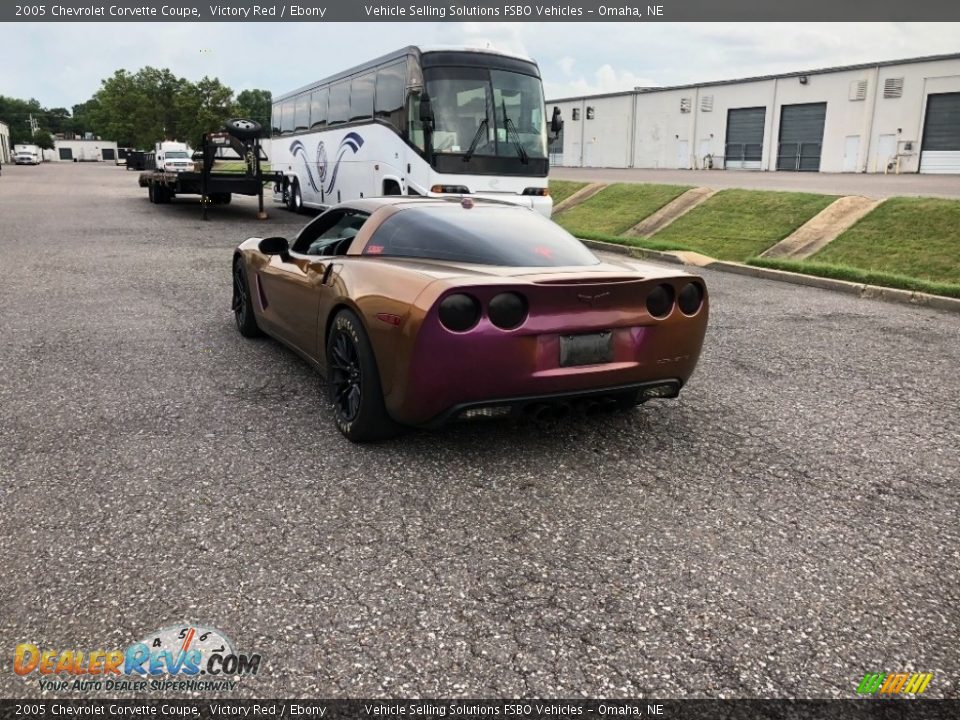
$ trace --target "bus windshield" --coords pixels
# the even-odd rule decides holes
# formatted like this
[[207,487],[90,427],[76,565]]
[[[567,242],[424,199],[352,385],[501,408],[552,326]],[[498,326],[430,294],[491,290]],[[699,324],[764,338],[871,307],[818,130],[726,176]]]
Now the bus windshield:
[[[516,159],[523,163],[547,157],[547,148],[542,87],[538,78],[520,73],[501,70],[472,67],[436,67],[424,69],[424,80],[431,102],[434,118],[433,153],[462,155],[466,158],[490,156]],[[420,112],[415,102],[410,112]]]

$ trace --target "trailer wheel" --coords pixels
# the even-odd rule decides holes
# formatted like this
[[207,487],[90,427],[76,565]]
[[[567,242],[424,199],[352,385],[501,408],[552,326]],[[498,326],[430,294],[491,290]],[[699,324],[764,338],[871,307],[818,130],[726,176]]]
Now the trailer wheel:
[[242,140],[247,140],[257,138],[261,133],[262,128],[259,122],[247,119],[237,118],[226,121],[224,125],[225,130],[230,134]]

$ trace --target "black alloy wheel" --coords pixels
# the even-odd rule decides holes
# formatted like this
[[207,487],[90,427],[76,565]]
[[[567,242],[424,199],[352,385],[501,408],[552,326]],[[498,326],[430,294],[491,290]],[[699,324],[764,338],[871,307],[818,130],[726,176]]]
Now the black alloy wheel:
[[245,337],[251,338],[261,336],[262,332],[259,328],[255,317],[245,272],[242,260],[238,258],[234,263],[233,282],[233,297],[232,306],[238,331]]
[[340,417],[347,423],[353,422],[358,417],[363,391],[362,384],[363,380],[358,351],[355,343],[347,332],[335,332],[332,340],[330,374],[331,394]]
[[386,411],[378,370],[372,348],[363,326],[357,315],[349,310],[342,310],[335,316],[327,341],[327,381],[329,396],[334,408],[334,421],[341,433],[353,442],[373,441],[388,438],[396,433],[396,427]]

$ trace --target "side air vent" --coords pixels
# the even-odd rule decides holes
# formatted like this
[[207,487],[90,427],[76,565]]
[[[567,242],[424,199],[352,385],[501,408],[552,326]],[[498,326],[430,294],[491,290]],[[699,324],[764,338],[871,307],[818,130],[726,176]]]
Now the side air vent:
[[903,91],[904,80],[903,76],[898,78],[887,78],[884,82],[884,98],[898,98],[902,97]]

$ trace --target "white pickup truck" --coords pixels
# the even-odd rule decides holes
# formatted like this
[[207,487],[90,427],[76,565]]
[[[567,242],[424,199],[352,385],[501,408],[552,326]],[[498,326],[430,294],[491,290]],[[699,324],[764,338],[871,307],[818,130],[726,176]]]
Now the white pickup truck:
[[168,172],[178,172],[191,171],[195,168],[192,158],[192,151],[187,144],[173,141],[164,141],[155,144],[155,166],[157,170]]
[[39,165],[42,161],[42,152],[39,146],[31,144],[18,144],[14,146],[14,163],[17,165]]

